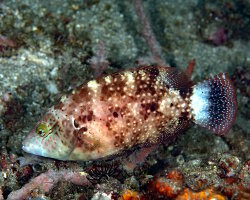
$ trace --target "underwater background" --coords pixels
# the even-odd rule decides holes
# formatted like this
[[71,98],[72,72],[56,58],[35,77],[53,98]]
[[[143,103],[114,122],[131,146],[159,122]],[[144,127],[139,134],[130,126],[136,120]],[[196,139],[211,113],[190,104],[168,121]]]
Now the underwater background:
[[[40,0],[0,0],[0,177],[0,199],[40,199],[79,199],[120,199],[124,200],[145,199],[250,199],[250,102],[250,0],[221,0],[216,1],[200,0],[183,1],[179,0],[147,0],[143,1],[135,0],[87,0],[83,1],[57,0],[50,1]],[[228,73],[236,88],[237,100],[237,115],[235,123],[227,135],[218,136],[191,123],[188,130],[178,135],[175,140],[160,145],[147,156],[148,152],[133,152],[129,155],[108,160],[83,162],[61,161],[31,155],[22,151],[22,141],[44,112],[63,94],[85,82],[97,77],[141,65],[155,65],[164,63],[184,71],[193,58],[195,62],[192,80],[197,82],[221,72]],[[149,41],[147,36],[152,36],[156,40]],[[140,13],[138,6],[142,9]]]

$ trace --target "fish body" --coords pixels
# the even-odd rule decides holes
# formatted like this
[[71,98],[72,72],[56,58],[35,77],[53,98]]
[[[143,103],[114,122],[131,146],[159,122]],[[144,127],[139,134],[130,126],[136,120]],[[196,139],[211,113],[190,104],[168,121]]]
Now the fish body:
[[137,146],[148,146],[165,141],[186,129],[191,119],[192,121],[218,134],[224,134],[230,129],[234,121],[236,113],[236,100],[234,87],[226,74],[220,74],[210,79],[195,85],[194,86],[185,72],[180,72],[174,68],[151,66],[149,67],[142,67],[105,76],[95,80],[92,80],[80,86],[67,95],[62,96],[58,103],[50,108],[31,131],[23,143],[23,150],[27,152],[42,156],[49,157],[61,160],[93,160],[108,157]]

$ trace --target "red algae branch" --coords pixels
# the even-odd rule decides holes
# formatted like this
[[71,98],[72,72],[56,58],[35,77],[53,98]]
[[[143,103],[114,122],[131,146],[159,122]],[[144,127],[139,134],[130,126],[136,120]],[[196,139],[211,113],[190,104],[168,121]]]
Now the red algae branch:
[[[70,182],[74,184],[83,186],[87,185],[91,184],[90,183],[86,177],[86,173],[82,172],[73,172],[68,170],[64,170],[60,171],[49,170],[48,172],[41,174],[22,187],[22,188],[16,191],[10,193],[7,199],[8,200],[16,200],[25,199],[31,196],[32,191],[36,190],[34,189],[38,189],[43,193],[47,193],[60,181],[65,181]],[[0,198],[1,200],[1,195]]]

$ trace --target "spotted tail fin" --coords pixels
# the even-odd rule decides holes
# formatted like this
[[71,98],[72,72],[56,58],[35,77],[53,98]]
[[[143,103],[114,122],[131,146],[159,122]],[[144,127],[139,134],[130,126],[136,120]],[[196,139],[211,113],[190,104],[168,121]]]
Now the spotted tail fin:
[[204,127],[217,134],[222,135],[226,134],[234,123],[236,115],[236,106],[237,108],[236,95],[235,90],[232,82],[229,78],[227,74],[219,74],[212,78],[199,83],[193,87],[193,93],[191,97],[191,104],[190,104],[192,111],[192,116],[195,123],[200,125]]

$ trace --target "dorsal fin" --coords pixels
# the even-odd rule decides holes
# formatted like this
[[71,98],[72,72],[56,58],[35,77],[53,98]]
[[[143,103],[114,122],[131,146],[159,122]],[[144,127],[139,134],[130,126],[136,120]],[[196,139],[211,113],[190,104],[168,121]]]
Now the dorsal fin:
[[186,71],[187,76],[188,76],[190,79],[193,72],[195,65],[195,59],[191,59],[193,60],[189,61]]

